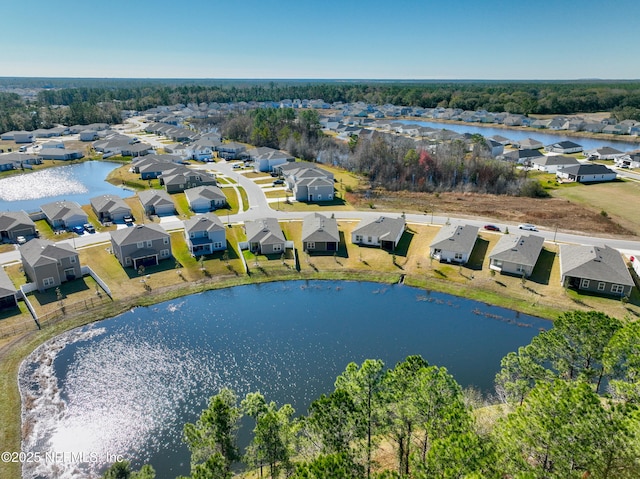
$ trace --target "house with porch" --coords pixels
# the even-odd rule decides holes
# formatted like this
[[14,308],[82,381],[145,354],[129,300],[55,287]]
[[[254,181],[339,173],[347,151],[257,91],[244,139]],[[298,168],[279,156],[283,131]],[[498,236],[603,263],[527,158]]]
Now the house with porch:
[[22,236],[28,239],[37,236],[36,225],[24,211],[12,212],[7,212],[0,212],[0,241],[5,242],[16,242],[18,236]]
[[318,164],[309,162],[297,162],[280,165],[276,167],[275,171],[284,177],[287,188],[291,190],[296,201],[313,202],[332,201],[334,198],[334,178],[333,174],[326,170],[320,168]]
[[479,227],[470,225],[458,225],[450,224],[442,227],[430,245],[430,256],[442,262],[461,264],[466,264],[470,257],[476,242]]
[[545,151],[557,153],[561,154],[565,154],[578,153],[583,151],[583,147],[575,142],[569,141],[562,141],[545,146]]
[[39,291],[43,291],[49,288],[59,286],[64,282],[73,280],[82,276],[78,252],[72,246],[66,243],[57,243],[47,240],[35,238],[19,247],[23,269],[30,282],[35,283]]
[[190,253],[194,256],[199,256],[227,249],[226,231],[224,226],[218,216],[214,214],[208,213],[207,214],[194,216],[184,222],[185,230],[185,237]]
[[632,277],[620,253],[616,250],[606,245],[601,247],[584,245],[562,244],[560,248],[560,268],[561,282],[564,287],[586,292],[620,297],[625,296],[630,296],[632,290],[635,285]]
[[556,176],[560,181],[567,182],[577,182],[581,183],[600,182],[606,182],[615,180],[618,174],[614,171],[601,164],[593,163],[589,163],[587,164],[580,164],[561,168],[556,171]]
[[248,244],[251,251],[255,253],[266,255],[271,254],[278,254],[284,252],[286,240],[281,228],[276,218],[264,218],[253,221],[246,221],[244,226]]
[[581,164],[575,157],[563,155],[551,155],[549,156],[541,156],[530,161],[531,167],[536,170],[542,171],[548,173],[556,173],[558,169]]
[[76,226],[81,226],[88,222],[88,216],[77,202],[62,200],[41,205],[41,209],[44,214],[47,221],[53,229],[70,229]]
[[178,166],[168,170],[164,170],[159,177],[160,184],[165,187],[167,193],[179,193],[191,188],[207,185],[216,186],[217,184],[215,174],[209,173],[203,171],[190,169],[183,166]]
[[113,253],[123,267],[131,267],[137,270],[141,265],[145,267],[157,265],[160,261],[171,257],[171,239],[169,234],[159,225],[154,223],[150,223],[116,230],[110,232],[111,240],[111,245]]
[[224,143],[220,145],[216,148],[218,152],[220,157],[226,160],[233,160],[240,159],[242,153],[246,150],[245,146],[238,143],[232,142]]
[[280,150],[276,150],[268,147],[259,147],[247,151],[248,158],[253,162],[254,170],[261,172],[269,172],[279,165],[295,161],[294,157]]
[[504,160],[511,161],[515,162],[519,164],[529,164],[535,160],[544,156],[545,155],[536,149],[519,149],[506,152],[501,156]]
[[351,234],[351,240],[353,244],[371,246],[376,246],[393,251],[397,246],[406,228],[406,223],[404,218],[393,218],[384,216],[362,219],[361,221]]
[[504,273],[528,277],[532,274],[544,244],[544,238],[536,235],[527,235],[511,234],[502,236],[489,255],[490,261],[490,269]]
[[303,250],[309,252],[334,252],[338,251],[340,240],[340,236],[336,219],[333,217],[327,217],[318,213],[313,213],[304,217],[302,227],[302,236]]
[[132,215],[132,211],[128,204],[120,197],[116,195],[107,194],[90,198],[90,203],[93,210],[101,223],[110,222],[124,222],[124,217]]

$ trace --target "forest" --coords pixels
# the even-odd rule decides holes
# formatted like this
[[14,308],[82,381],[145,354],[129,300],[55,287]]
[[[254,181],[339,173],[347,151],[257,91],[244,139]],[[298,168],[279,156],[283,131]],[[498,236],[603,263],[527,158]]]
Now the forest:
[[[598,312],[567,312],[558,317],[552,329],[541,332],[531,343],[504,357],[495,381],[496,394],[485,399],[474,389],[463,389],[445,368],[431,365],[420,356],[410,356],[389,369],[375,358],[348,365],[335,381],[335,389],[313,401],[305,414],[298,415],[289,404],[277,405],[255,391],[240,399],[232,390],[224,388],[212,397],[197,421],[184,426],[183,439],[191,451],[191,475],[179,479],[232,478],[243,468],[254,472],[252,477],[307,479],[478,478],[620,479],[640,477],[640,323],[619,320]],[[139,471],[132,471],[129,462],[114,463],[103,478],[154,478],[153,468],[147,464]],[[250,418],[254,437],[242,454],[235,439],[242,416]]]
[[[279,101],[285,99],[322,99],[326,102],[363,102],[381,105],[388,104],[429,108],[438,106],[473,110],[484,109],[488,111],[527,114],[554,114],[561,115],[604,111],[611,112],[618,120],[629,119],[640,120],[640,83],[632,81],[529,81],[397,81],[261,80],[74,79],[0,78],[0,132],[25,129],[48,128],[60,123],[69,125],[120,121],[119,113],[121,109],[141,111],[162,105],[222,102]],[[35,100],[25,100],[16,93],[3,92],[2,88],[32,88],[39,91]]]

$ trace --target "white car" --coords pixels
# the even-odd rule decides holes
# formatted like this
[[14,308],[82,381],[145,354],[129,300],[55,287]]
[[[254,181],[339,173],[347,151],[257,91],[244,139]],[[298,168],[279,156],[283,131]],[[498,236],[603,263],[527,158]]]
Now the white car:
[[25,237],[23,236],[17,236],[16,238],[16,242],[20,245],[22,245],[26,243],[27,241]]
[[536,225],[524,223],[526,224],[522,224],[518,225],[518,228],[523,230],[534,231],[538,231],[537,227],[535,226]]

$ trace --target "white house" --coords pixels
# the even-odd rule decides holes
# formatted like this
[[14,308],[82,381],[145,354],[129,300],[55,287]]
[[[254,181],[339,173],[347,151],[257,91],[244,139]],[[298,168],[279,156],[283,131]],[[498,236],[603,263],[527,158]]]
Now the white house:
[[588,163],[590,164],[581,164],[558,169],[556,173],[557,178],[563,181],[573,181],[581,183],[614,181],[618,174],[614,171],[601,164]]

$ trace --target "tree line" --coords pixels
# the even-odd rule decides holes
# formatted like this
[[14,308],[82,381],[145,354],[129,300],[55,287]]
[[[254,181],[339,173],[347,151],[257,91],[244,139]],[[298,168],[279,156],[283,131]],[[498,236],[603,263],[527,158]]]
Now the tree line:
[[[306,414],[297,417],[289,404],[279,406],[256,391],[240,400],[232,390],[224,388],[210,399],[209,404],[195,423],[185,425],[183,436],[191,452],[191,476],[180,479],[231,478],[238,460],[261,477],[304,479],[385,479],[470,478],[628,479],[640,476],[640,322],[624,322],[594,311],[562,313],[550,331],[541,332],[530,344],[506,356],[496,377],[496,392],[490,407],[467,390],[463,390],[445,368],[431,365],[420,356],[410,356],[387,370],[381,360],[366,360],[359,365],[351,362],[336,379],[333,391],[312,401]],[[241,455],[235,438],[242,415],[252,419],[253,440]],[[500,417],[490,424],[478,420],[492,410]],[[381,462],[380,451],[393,450],[393,459]]]
[[560,115],[609,111],[619,120],[630,118],[640,121],[640,83],[632,81],[533,82],[469,81],[368,81],[334,82],[328,81],[186,80],[80,79],[0,79],[0,84],[9,87],[29,87],[41,89],[35,101],[24,100],[16,94],[0,93],[0,131],[53,127],[57,123],[119,122],[119,111],[123,109],[141,111],[161,105],[269,101],[277,102],[286,99],[322,99],[327,102],[363,102],[380,105],[389,104],[427,108],[443,107],[525,114],[556,114]]

